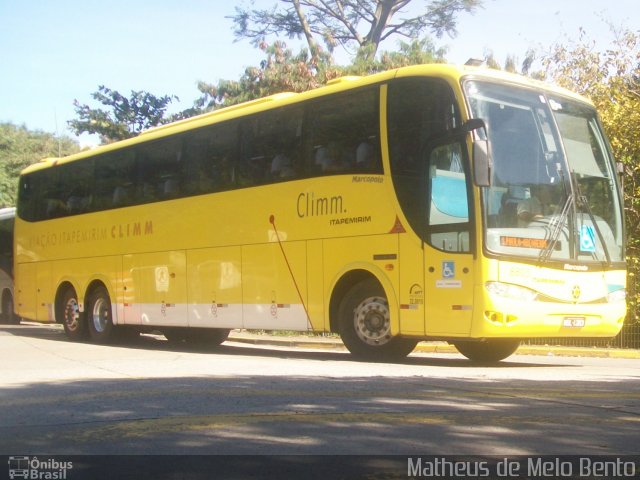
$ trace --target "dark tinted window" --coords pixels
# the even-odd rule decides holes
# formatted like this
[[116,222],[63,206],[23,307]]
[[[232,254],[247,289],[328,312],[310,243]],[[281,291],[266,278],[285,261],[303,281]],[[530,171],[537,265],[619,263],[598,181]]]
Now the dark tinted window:
[[6,272],[9,276],[13,277],[13,243],[14,217],[9,217],[0,219],[0,269]]
[[[387,121],[392,178],[398,199],[408,220],[415,231],[424,234],[427,228],[427,203],[423,200],[427,198],[428,185],[425,179],[428,178],[427,163],[431,150],[445,139],[460,122],[452,90],[445,82],[421,78],[410,78],[396,80],[388,85],[388,106]],[[432,167],[462,172],[462,165],[439,165],[433,164]]]
[[421,153],[431,143],[443,138],[454,128],[460,125],[457,109],[451,88],[444,82],[435,80],[421,79],[402,79],[389,84],[388,90],[388,132],[392,174],[409,174],[419,172],[421,167]]
[[101,210],[126,206],[134,204],[135,195],[136,172],[135,153],[134,149],[128,149],[101,155],[95,158],[94,201],[92,210]]
[[182,155],[184,163],[184,195],[195,195],[222,191],[234,188],[234,170],[236,165],[238,140],[237,132],[238,122],[229,122],[199,129],[184,134],[182,140]]
[[311,150],[306,154],[307,171],[313,175],[326,175],[344,173],[382,173],[379,132],[379,87],[374,87],[345,93],[324,98],[308,105],[306,128]]
[[303,110],[298,107],[268,111],[248,118],[242,123],[241,147],[241,158],[238,168],[238,186],[245,187],[271,183],[300,177],[300,159]]
[[270,110],[241,119],[208,126],[78,161],[30,174],[21,178],[19,200],[19,215],[26,220],[34,221],[190,196],[267,184],[311,176],[345,173],[382,173],[379,132],[379,87],[375,86],[326,97],[305,104]]

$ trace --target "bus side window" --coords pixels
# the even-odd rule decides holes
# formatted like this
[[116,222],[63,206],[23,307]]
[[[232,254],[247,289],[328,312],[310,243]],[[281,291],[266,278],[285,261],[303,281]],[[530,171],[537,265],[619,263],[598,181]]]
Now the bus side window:
[[90,196],[89,192],[91,191],[93,183],[93,161],[89,160],[76,165],[70,164],[64,164],[56,166],[48,172],[49,177],[48,182],[50,187],[45,194],[46,204],[44,218],[57,218],[86,212],[89,208]]
[[[137,176],[141,183],[149,183],[148,190],[154,190],[158,200],[176,198],[184,194],[182,182],[183,159],[182,138],[178,136],[158,140],[141,146],[138,150],[138,169]],[[137,203],[143,203],[142,198],[138,197],[133,201]],[[138,195],[145,189],[136,188]]]
[[462,252],[470,252],[469,211],[466,176],[462,167],[465,163],[463,157],[464,148],[461,143],[452,143],[438,146],[431,150],[428,163],[429,206],[428,213],[429,243],[439,249],[447,251]]
[[305,158],[306,172],[308,176],[337,174],[342,173],[382,173],[382,168],[380,151],[379,128],[378,88],[367,88],[324,98],[321,102],[310,103],[308,107],[305,128],[306,141]]
[[35,172],[29,175],[23,176],[20,179],[18,196],[19,198],[17,215],[22,218],[28,221],[34,221],[43,219],[40,207],[43,202],[41,197],[42,193],[42,188],[43,172]]
[[242,124],[241,141],[241,160],[238,166],[239,181],[240,187],[259,185],[293,179],[299,176],[299,167],[302,115],[302,110],[297,107],[290,107],[264,112],[249,118]]
[[122,151],[104,154],[96,158],[95,162],[95,184],[93,194],[93,203],[92,210],[98,210],[114,208],[129,205],[132,200],[129,189],[135,184],[135,153],[133,149],[122,150]]

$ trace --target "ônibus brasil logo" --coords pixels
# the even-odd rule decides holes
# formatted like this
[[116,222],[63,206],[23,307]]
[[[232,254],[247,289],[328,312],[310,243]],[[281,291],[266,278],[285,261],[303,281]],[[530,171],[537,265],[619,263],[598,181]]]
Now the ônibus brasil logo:
[[51,480],[65,480],[68,478],[67,474],[69,470],[73,469],[73,462],[61,461],[49,458],[41,461],[38,457],[18,456],[10,456],[8,460],[9,477],[11,480],[16,479]]

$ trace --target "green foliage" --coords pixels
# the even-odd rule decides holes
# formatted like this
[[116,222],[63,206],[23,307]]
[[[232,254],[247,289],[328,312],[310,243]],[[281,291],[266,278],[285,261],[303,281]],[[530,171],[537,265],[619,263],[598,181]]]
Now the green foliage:
[[317,58],[313,58],[306,49],[302,49],[298,54],[294,54],[292,50],[287,48],[285,42],[277,41],[271,45],[262,42],[259,47],[266,55],[266,59],[260,62],[259,66],[246,68],[244,73],[238,81],[222,80],[216,85],[199,82],[198,87],[203,94],[196,102],[196,108],[202,111],[228,106],[282,92],[300,92],[319,87],[328,81],[340,75],[341,69],[332,65],[330,57],[326,55],[322,55]]
[[560,85],[582,94],[589,98],[597,108],[610,141],[615,157],[625,165],[624,190],[627,231],[627,248],[629,305],[628,324],[640,326],[640,226],[640,32],[611,28],[614,38],[614,42],[605,49],[582,30],[577,41],[554,45],[541,59],[544,69],[542,76]]
[[[305,38],[311,53],[314,58],[321,52],[319,45],[323,44],[330,53],[338,46],[348,48],[354,44],[361,50],[360,55],[370,59],[374,58],[381,42],[393,36],[398,36],[411,39],[419,38],[428,30],[440,37],[446,33],[452,36],[456,34],[456,17],[463,12],[471,13],[481,6],[481,0],[436,0],[419,2],[412,0],[278,0],[270,9],[256,9],[236,7],[236,14],[229,17],[234,21],[234,32],[236,39],[251,39],[257,46],[268,36],[285,36],[289,38]],[[407,16],[408,8],[411,3],[415,4],[422,3],[413,16]]]
[[320,87],[336,77],[347,75],[366,75],[404,66],[425,63],[443,62],[445,51],[436,48],[430,38],[400,44],[397,52],[381,52],[377,58],[371,58],[362,49],[350,66],[339,66],[334,64],[330,55],[324,54],[314,57],[304,48],[297,55],[281,41],[276,41],[272,45],[262,42],[259,47],[267,57],[256,67],[248,67],[238,81],[222,80],[215,85],[199,82],[198,87],[202,94],[195,104],[193,113],[200,113],[217,108],[225,107],[283,92],[301,92]]
[[421,40],[415,39],[410,42],[400,42],[398,51],[384,51],[379,54],[377,58],[372,58],[364,49],[360,49],[352,64],[343,69],[343,74],[358,75],[367,75],[397,68],[413,65],[432,63],[443,63],[445,59],[446,50],[436,48],[430,37]]
[[73,131],[78,135],[84,133],[99,134],[103,144],[135,136],[144,130],[174,120],[165,117],[168,106],[174,100],[178,100],[177,96],[169,95],[159,97],[144,91],[132,91],[128,99],[118,92],[100,85],[98,90],[90,95],[101,104],[109,108],[108,110],[94,109],[75,100],[74,104],[78,118],[68,122]]
[[17,189],[17,181],[20,171],[26,167],[46,157],[55,157],[68,155],[79,151],[79,146],[75,141],[67,137],[57,137],[52,134],[40,131],[30,131],[24,126],[17,126],[10,123],[1,123],[0,128],[0,207],[11,206],[15,205]]

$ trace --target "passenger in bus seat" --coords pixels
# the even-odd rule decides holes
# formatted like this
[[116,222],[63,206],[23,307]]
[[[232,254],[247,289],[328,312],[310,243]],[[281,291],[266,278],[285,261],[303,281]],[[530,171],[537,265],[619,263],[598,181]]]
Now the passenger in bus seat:
[[178,195],[179,191],[179,187],[178,180],[174,178],[170,178],[165,180],[163,188],[163,198],[174,198]]
[[372,170],[375,164],[375,154],[373,146],[367,141],[362,141],[358,146],[356,150],[356,169],[359,171],[365,171]]
[[320,171],[325,171],[324,165],[329,161],[329,155],[328,150],[325,146],[321,146],[316,149],[314,162],[315,170]]
[[81,201],[82,201],[81,197],[77,196],[70,196],[66,203],[66,207],[69,212],[73,214],[73,213],[77,213],[81,211]]
[[91,200],[91,196],[71,196],[67,201],[67,210],[71,213],[81,213],[87,211],[89,207]]
[[144,182],[141,189],[141,201],[144,203],[156,200],[157,196],[156,189],[154,185],[148,182]]
[[54,218],[63,216],[67,215],[68,211],[67,209],[67,205],[61,201],[56,199],[48,199],[47,202],[47,207],[46,211],[47,215],[47,218]]
[[321,164],[322,170],[325,173],[342,172],[346,171],[349,167],[348,162],[343,158],[344,150],[338,141],[331,141],[327,144],[326,153]]
[[295,172],[292,167],[290,159],[282,153],[278,153],[273,159],[271,163],[270,175],[274,179],[287,179],[291,178],[295,176]]
[[114,190],[112,198],[112,206],[117,207],[123,206],[127,204],[129,195],[125,187],[117,186]]

